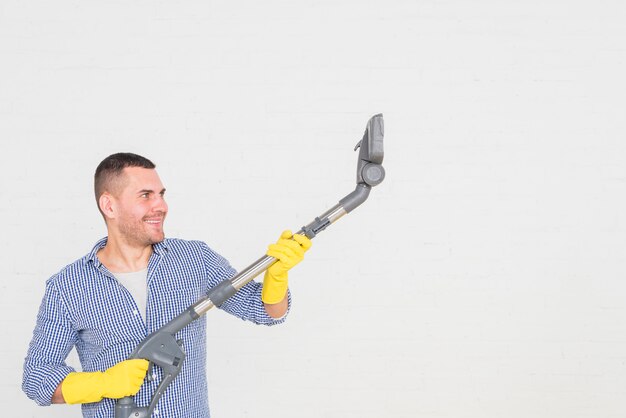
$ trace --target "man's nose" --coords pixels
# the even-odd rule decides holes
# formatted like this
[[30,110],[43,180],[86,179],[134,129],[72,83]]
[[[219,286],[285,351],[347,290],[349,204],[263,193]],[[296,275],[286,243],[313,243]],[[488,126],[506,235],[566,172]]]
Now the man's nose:
[[168,206],[163,196],[157,195],[154,200],[153,203],[153,210],[156,211],[167,212],[168,208]]

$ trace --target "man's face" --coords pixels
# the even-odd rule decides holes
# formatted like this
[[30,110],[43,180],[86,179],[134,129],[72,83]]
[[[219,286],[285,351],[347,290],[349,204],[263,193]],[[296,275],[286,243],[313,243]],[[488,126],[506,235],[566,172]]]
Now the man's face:
[[115,195],[115,222],[119,231],[129,244],[143,246],[161,242],[165,238],[163,227],[164,221],[168,211],[168,207],[164,199],[165,190],[156,171],[152,169],[136,167],[126,167],[123,172],[120,191]]

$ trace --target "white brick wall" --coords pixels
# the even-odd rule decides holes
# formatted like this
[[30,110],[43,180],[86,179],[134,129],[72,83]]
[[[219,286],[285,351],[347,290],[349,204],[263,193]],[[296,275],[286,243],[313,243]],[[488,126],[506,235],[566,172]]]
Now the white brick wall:
[[209,371],[211,405],[214,417],[427,417],[612,418],[626,415],[625,190],[626,185],[624,8],[621,2],[547,1],[212,1],[1,1],[0,6],[0,219],[2,227],[0,301],[3,334],[0,398],[5,409],[20,417],[78,417],[78,407],[38,408],[20,392],[21,368],[46,278],[86,252],[105,231],[91,194],[91,176],[99,160],[115,151],[134,151],[153,159],[169,192],[168,235],[205,240],[241,268],[256,259],[283,228],[299,228],[353,189],[356,156],[352,150],[372,113],[385,113],[387,178],[367,203],[317,238],[306,262],[292,272],[293,310],[289,323],[274,329],[253,327],[217,312],[210,312]]

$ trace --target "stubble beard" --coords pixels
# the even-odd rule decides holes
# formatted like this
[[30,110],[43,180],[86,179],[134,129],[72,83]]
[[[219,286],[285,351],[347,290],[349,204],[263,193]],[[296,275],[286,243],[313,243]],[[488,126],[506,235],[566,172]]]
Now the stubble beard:
[[165,237],[162,227],[159,234],[151,233],[147,231],[143,219],[136,221],[125,221],[120,224],[120,231],[130,245],[145,246],[156,244],[163,241]]

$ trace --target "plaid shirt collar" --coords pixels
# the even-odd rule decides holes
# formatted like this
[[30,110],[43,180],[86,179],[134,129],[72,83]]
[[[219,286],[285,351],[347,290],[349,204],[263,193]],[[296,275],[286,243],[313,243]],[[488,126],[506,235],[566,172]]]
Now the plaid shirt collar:
[[[102,264],[97,256],[98,251],[105,247],[109,237],[104,237],[97,241],[93,248],[84,258],[84,263],[86,264],[93,261],[95,268],[100,268]],[[162,241],[153,245],[153,253],[163,257],[168,251],[167,238]]]

